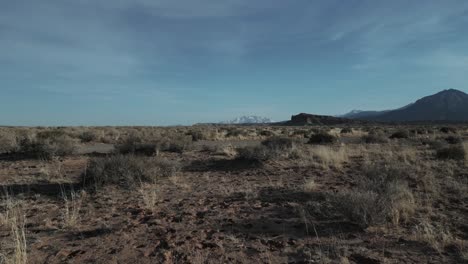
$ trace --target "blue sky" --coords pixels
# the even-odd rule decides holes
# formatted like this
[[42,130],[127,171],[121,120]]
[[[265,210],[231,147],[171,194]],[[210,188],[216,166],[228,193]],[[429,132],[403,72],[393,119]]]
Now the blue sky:
[[12,1],[0,0],[0,125],[168,125],[227,120],[237,116],[255,114],[283,121],[300,112],[336,115],[353,109],[378,110],[400,107],[421,97],[448,88],[468,91],[468,1],[399,1],[377,1],[243,0],[72,0]]

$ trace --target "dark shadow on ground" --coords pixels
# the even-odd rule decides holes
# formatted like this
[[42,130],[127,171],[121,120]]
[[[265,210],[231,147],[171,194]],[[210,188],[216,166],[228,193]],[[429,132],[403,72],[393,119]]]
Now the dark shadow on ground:
[[47,196],[56,197],[63,193],[67,193],[71,191],[76,191],[81,190],[83,185],[80,183],[36,183],[32,184],[18,184],[0,185],[0,194],[16,195],[20,194],[27,195],[33,195],[38,194]]
[[224,172],[241,171],[248,170],[262,167],[262,163],[257,161],[240,159],[209,159],[211,160],[194,161],[183,169],[187,170],[185,171],[194,172],[222,171]]
[[[223,219],[221,222],[221,228],[236,235],[244,235],[257,237],[283,237],[289,239],[293,239],[302,238],[308,236],[318,237],[349,236],[364,231],[358,225],[346,220],[338,214],[330,216],[309,214],[307,202],[312,201],[320,203],[326,201],[326,197],[323,193],[317,192],[306,192],[284,188],[276,188],[268,187],[260,190],[257,197],[248,201],[252,204],[257,204],[257,207],[246,208],[246,210],[251,210],[252,214],[245,216],[240,215],[238,219]],[[240,201],[243,197],[241,193],[236,193],[225,199],[225,203],[233,203]]]
[[87,230],[72,232],[66,235],[67,239],[71,241],[80,240],[96,237],[112,233],[115,230],[111,228],[105,228],[101,227],[99,228],[98,228]]

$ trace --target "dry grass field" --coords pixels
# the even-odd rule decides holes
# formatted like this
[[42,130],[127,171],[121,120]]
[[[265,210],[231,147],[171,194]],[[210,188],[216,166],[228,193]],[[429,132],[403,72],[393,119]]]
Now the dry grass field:
[[468,126],[458,125],[446,126],[369,126],[358,127],[208,126],[176,127],[118,127],[0,128],[0,263],[294,263],[468,263]]

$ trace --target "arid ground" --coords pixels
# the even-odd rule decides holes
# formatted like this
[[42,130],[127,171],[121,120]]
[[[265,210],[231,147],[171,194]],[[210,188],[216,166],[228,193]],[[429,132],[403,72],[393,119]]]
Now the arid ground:
[[357,127],[203,126],[181,127],[132,127],[0,128],[0,254],[0,263],[468,263],[468,125],[433,125],[377,126],[365,125]]

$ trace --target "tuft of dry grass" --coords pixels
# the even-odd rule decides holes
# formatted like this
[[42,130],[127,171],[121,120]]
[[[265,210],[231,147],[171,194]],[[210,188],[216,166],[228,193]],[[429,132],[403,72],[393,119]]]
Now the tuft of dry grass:
[[327,146],[319,146],[312,148],[311,153],[314,160],[325,168],[332,168],[332,167],[340,169],[344,163],[349,161],[349,153],[345,147],[341,147],[337,149]]
[[451,159],[452,160],[466,161],[468,158],[468,153],[466,150],[466,144],[460,144],[458,145],[452,145],[445,147],[443,147],[437,150],[436,155],[438,159],[447,160]]
[[64,177],[64,173],[61,161],[57,160],[52,160],[54,161],[44,162],[42,167],[40,169],[39,173],[40,177],[45,179],[49,182],[62,182],[65,180]]
[[[0,260],[3,260],[7,264],[26,264],[28,261],[27,245],[26,230],[26,216],[23,209],[23,202],[20,200],[16,200],[7,194],[4,201],[4,212],[0,214],[0,226],[10,227],[10,235],[12,239],[11,244],[13,248],[13,253],[9,255],[6,254],[6,252],[1,254],[0,255]],[[0,249],[0,253],[1,253],[2,249]]]
[[75,191],[71,191],[68,195],[66,192],[62,191],[62,198],[64,202],[64,208],[62,216],[63,224],[64,228],[75,228],[78,224],[81,216],[80,214],[83,203],[87,195],[85,191],[81,191],[80,193],[76,193]]
[[262,141],[260,146],[249,146],[236,149],[238,154],[237,157],[238,159],[258,162],[265,162],[263,161],[278,159],[282,157],[290,157],[294,153],[297,148],[297,144],[295,140],[285,137],[273,137]]
[[295,159],[301,166],[315,166],[320,167],[324,169],[329,169],[333,168],[337,169],[341,169],[345,163],[349,161],[350,156],[354,153],[346,147],[320,146],[313,146],[299,149],[295,149],[292,153],[291,157]]
[[316,182],[313,179],[309,178],[311,179],[306,179],[303,186],[304,191],[309,192],[311,192],[317,190],[318,186]]
[[386,165],[388,164],[374,164],[367,168],[365,173],[359,178],[356,188],[339,193],[331,195],[332,201],[336,209],[349,219],[365,227],[382,224],[389,222],[396,226],[403,222],[408,222],[415,212],[416,206],[415,198],[406,181],[408,177],[407,173],[404,168],[396,164]]
[[450,231],[443,227],[443,226],[432,223],[427,219],[423,219],[420,223],[413,228],[413,239],[426,243],[438,252],[441,253],[446,247],[455,243],[457,239],[452,235]]
[[154,212],[156,209],[156,205],[158,201],[159,196],[158,195],[158,188],[155,184],[143,183],[138,190],[139,193],[142,199],[144,209],[145,208],[146,209]]
[[105,185],[116,185],[124,187],[137,187],[139,183],[146,182],[153,183],[159,178],[175,176],[181,169],[181,164],[175,160],[169,160],[156,158],[142,157],[130,155],[119,155],[103,158],[97,158],[90,161],[84,176],[84,184],[98,188]]
[[3,153],[12,152],[16,151],[18,147],[18,143],[16,135],[12,131],[6,130],[0,130],[0,153]]
[[465,152],[466,153],[465,158],[465,164],[468,165],[468,142],[465,142],[462,144]]

